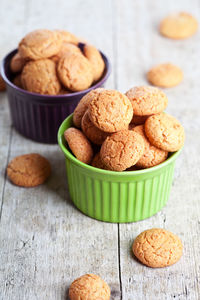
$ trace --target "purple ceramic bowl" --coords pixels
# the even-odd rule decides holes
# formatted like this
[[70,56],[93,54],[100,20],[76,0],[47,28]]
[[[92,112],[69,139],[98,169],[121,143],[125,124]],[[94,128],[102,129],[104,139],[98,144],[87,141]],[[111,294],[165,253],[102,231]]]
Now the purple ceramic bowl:
[[[54,96],[44,95],[29,92],[16,86],[12,83],[13,75],[10,70],[10,63],[11,59],[17,51],[16,49],[11,52],[3,59],[1,67],[1,74],[6,84],[11,117],[12,123],[17,131],[24,136],[35,141],[43,143],[57,143],[57,133],[60,125],[66,117],[72,113],[82,97],[91,90],[103,86],[110,74],[111,68],[108,58],[101,52],[101,54],[105,63],[105,70],[100,80],[89,88],[89,89],[64,95],[58,95]],[[84,44],[80,44],[79,47],[82,48]]]

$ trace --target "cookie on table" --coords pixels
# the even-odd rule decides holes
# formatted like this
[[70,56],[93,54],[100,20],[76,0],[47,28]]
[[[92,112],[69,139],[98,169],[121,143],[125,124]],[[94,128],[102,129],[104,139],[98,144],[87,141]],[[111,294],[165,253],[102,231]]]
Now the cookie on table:
[[118,171],[123,171],[132,166],[135,165],[142,156],[144,152],[144,143],[143,139],[140,134],[136,132],[128,130],[124,130],[117,132],[106,138],[104,142],[101,147],[100,154],[101,159],[103,163],[109,170]]
[[140,86],[132,88],[126,92],[126,95],[129,99],[130,100],[133,107],[134,114],[140,116],[145,116],[162,112],[167,106],[168,102],[168,98],[167,97],[163,91],[155,87],[147,86]]
[[23,59],[19,52],[17,52],[12,58],[10,64],[10,68],[13,73],[16,73],[21,72],[24,66],[26,61],[25,61],[24,57]]
[[61,86],[57,76],[56,69],[56,65],[52,60],[48,59],[41,59],[36,61],[31,61],[29,62],[25,65],[21,74],[21,80],[23,88],[31,92],[49,95],[56,95],[60,92]]
[[64,133],[64,137],[67,142],[70,149],[77,159],[84,163],[89,164],[90,164],[93,157],[93,150],[91,144],[84,134],[79,130],[71,127],[72,128],[68,128]]
[[179,13],[173,14],[168,16],[161,21],[160,26],[160,33],[164,36],[173,39],[183,39],[187,38],[191,36],[197,31],[198,27],[198,23],[196,19],[193,16],[186,12],[181,12]]
[[1,75],[0,76],[0,92],[2,92],[6,90],[6,85]]
[[170,115],[165,113],[161,113],[159,114],[153,115],[148,118],[145,123],[145,133],[150,143],[156,147],[166,151],[173,152],[178,150],[183,146],[185,138],[184,128],[183,127],[177,119]]
[[159,228],[151,228],[153,229],[146,230],[137,236],[133,243],[132,248],[134,254],[137,258],[141,262],[149,267],[156,268],[166,267],[171,265],[175,263],[180,259],[182,255],[183,247],[182,243],[178,236],[174,234],[167,230]]
[[58,35],[53,31],[43,29],[41,30],[36,30],[29,33],[23,38],[19,44],[19,48],[18,49],[19,53],[22,57],[23,58],[27,60],[37,60],[39,59],[52,57],[52,56],[57,54],[60,50],[60,49],[62,42],[60,38],[58,38]]
[[75,92],[84,90],[90,87],[93,81],[93,75],[92,66],[90,62],[81,54],[68,52],[66,55],[59,60],[57,68],[59,78],[63,85],[68,89]]
[[84,45],[83,52],[87,59],[91,62],[93,70],[93,73],[94,81],[98,81],[101,77],[104,71],[105,65],[104,61],[100,53],[94,46],[90,45]]
[[51,173],[51,167],[49,161],[45,158],[39,154],[35,153],[30,153],[32,154],[27,154],[15,157],[8,165],[7,168],[7,175],[12,182],[16,185],[24,187],[33,187],[39,185],[43,183],[47,180]]
[[115,90],[105,90],[100,93],[94,96],[90,103],[88,107],[89,115],[90,119],[94,125],[103,131],[112,133],[121,130],[126,129],[131,121],[133,114],[133,109],[131,103],[127,97],[123,94]]
[[61,41],[63,43],[69,43],[77,45],[79,42],[78,38],[73,34],[67,31],[63,30],[57,30],[53,31],[58,35],[58,37]]
[[161,163],[166,160],[167,156],[168,156],[168,152],[164,150],[162,150],[150,144],[145,134],[144,127],[144,125],[138,125],[132,129],[133,131],[138,133],[142,136],[144,143],[145,146],[144,153],[141,158],[140,158],[136,164],[137,167],[142,168],[149,168],[157,165]]
[[74,111],[73,116],[73,122],[76,127],[80,128],[81,126],[81,121],[83,116],[88,108],[88,106],[93,97],[96,93],[99,93],[104,90],[103,88],[99,88],[97,89],[91,90],[91,91],[81,98],[80,102],[79,102]]
[[172,87],[177,85],[182,81],[183,77],[183,73],[181,69],[177,66],[170,63],[166,63],[164,64],[160,64],[151,68],[147,74],[147,78],[150,83],[156,86],[165,88]]
[[89,117],[89,113],[88,110],[87,110],[84,115],[81,122],[81,126],[82,130],[88,139],[93,143],[97,145],[102,145],[102,144],[109,134],[110,133],[105,132],[101,130],[92,123]]
[[100,152],[98,152],[94,157],[91,164],[92,166],[100,169],[108,170],[108,169],[103,163],[100,156]]
[[65,42],[63,43],[62,44],[60,50],[58,54],[53,56],[54,57],[51,57],[52,60],[57,63],[60,59],[60,58],[64,56],[68,53],[70,52],[75,53],[82,54],[81,50],[80,49],[80,48],[75,45],[70,43]]
[[21,74],[19,74],[15,76],[13,80],[13,85],[14,83],[17,87],[22,88],[23,88],[21,80]]

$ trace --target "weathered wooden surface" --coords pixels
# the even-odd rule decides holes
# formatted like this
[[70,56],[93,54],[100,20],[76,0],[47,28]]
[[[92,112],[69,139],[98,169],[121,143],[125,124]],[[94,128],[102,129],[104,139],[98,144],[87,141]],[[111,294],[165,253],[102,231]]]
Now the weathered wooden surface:
[[[177,162],[174,181],[169,201],[165,208],[152,218],[137,223],[117,225],[99,222],[82,215],[71,203],[67,190],[63,156],[58,147],[35,143],[20,136],[10,125],[10,119],[7,104],[6,94],[0,94],[0,161],[1,165],[0,180],[0,203],[1,207],[0,232],[0,300],[66,299],[67,288],[73,279],[87,272],[100,274],[110,284],[112,291],[112,299],[134,300],[153,299],[165,300],[172,299],[200,299],[200,243],[199,239],[200,233],[199,185],[200,179],[200,117],[200,78],[200,33],[185,41],[172,41],[159,36],[157,29],[160,19],[170,12],[184,10],[191,12],[200,20],[200,4],[198,0],[158,1],[139,0],[109,1],[77,1],[34,1],[21,0],[17,2],[2,0],[0,13],[1,23],[0,32],[1,36],[0,47],[1,57],[16,46],[20,38],[27,32],[36,28],[65,28],[86,39],[104,51],[111,59],[113,66],[112,75],[107,84],[108,88],[116,88],[123,92],[135,85],[146,84],[145,73],[151,66],[157,63],[169,61],[178,64],[184,71],[184,81],[177,87],[166,90],[169,100],[168,111],[179,118],[186,128],[186,144],[182,153]],[[184,254],[180,262],[168,268],[162,269],[150,269],[139,264],[131,255],[131,244],[136,235],[145,229],[152,227],[163,227],[177,233],[184,241]],[[51,161],[53,169],[52,177],[45,185],[32,189],[19,188],[12,185],[5,176],[5,168],[7,163],[13,156],[30,152],[37,152],[43,154]]]

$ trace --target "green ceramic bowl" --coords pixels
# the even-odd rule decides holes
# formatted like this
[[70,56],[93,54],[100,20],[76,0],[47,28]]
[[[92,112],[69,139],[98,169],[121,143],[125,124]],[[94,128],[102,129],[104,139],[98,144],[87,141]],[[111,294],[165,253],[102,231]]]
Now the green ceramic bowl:
[[64,131],[73,125],[72,120],[72,114],[64,120],[59,129],[58,134],[58,143],[65,156],[69,190],[70,195],[73,202],[78,209],[85,214],[100,221],[123,223],[124,222],[134,222],[148,218],[160,211],[168,200],[172,183],[174,170],[175,161],[181,150],[174,153],[164,162],[154,167],[136,171],[117,172],[104,170],[96,168],[81,162],[75,158],[67,148],[63,135]]

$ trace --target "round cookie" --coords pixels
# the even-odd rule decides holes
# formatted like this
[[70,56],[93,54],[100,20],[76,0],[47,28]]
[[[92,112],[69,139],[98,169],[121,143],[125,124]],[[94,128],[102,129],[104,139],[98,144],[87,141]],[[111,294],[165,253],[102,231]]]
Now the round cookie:
[[42,94],[52,95],[56,95],[59,93],[61,86],[56,73],[56,65],[52,60],[48,59],[40,59],[42,60],[32,61],[28,62],[24,67],[22,72],[21,74],[21,78],[22,86],[27,90],[31,92]]
[[156,228],[151,228],[153,229],[146,230],[136,237],[133,243],[132,248],[134,254],[141,262],[149,267],[156,268],[166,267],[171,265],[177,262],[181,258],[183,249],[182,243],[179,237],[168,231],[164,229]]
[[109,300],[110,298],[110,289],[107,283],[100,277],[96,275],[92,274],[86,274],[73,281],[69,289],[69,296],[70,300],[77,300],[81,299],[90,300]]
[[170,63],[165,63],[167,64],[160,64],[156,66],[149,70],[149,71],[147,74],[147,78],[150,83],[156,86],[165,88],[172,87],[177,85],[181,82],[183,78],[183,74],[182,70],[178,67]]
[[7,168],[7,174],[10,180],[16,185],[24,187],[33,187],[41,184],[45,182],[50,175],[51,173],[51,168],[50,164],[48,160],[42,156],[36,153],[30,153],[32,154],[27,154],[15,157],[8,165]]
[[170,15],[163,19],[161,23],[160,24],[160,33],[164,36],[173,39],[183,39],[187,38],[191,36],[197,31],[198,27],[198,23],[196,19],[191,15],[185,12],[181,12],[179,13]]
[[178,150],[183,146],[185,137],[184,130],[183,126],[180,123],[177,119],[170,115],[165,113],[161,113],[159,114],[150,116],[146,121],[145,124],[145,133],[147,137],[151,144],[152,144],[156,147],[166,151],[173,152]]
[[91,144],[84,134],[79,130],[71,127],[72,128],[68,128],[64,133],[65,140],[67,141],[68,145],[72,152],[78,160],[82,161],[83,163],[90,164],[93,157],[93,150]]
[[159,89],[155,87],[147,86],[139,86],[137,87],[131,88],[130,90],[126,92],[126,95],[132,103],[134,114],[140,116],[145,116],[153,114],[156,114],[161,112],[167,107],[168,101],[167,97],[164,92]]
[[55,32],[58,36],[58,37],[62,42],[63,43],[69,43],[77,45],[79,42],[78,38],[76,36],[69,32],[64,30],[55,30]]
[[60,59],[60,58],[64,56],[68,53],[71,52],[71,53],[75,53],[82,54],[81,50],[80,49],[80,48],[75,45],[70,43],[64,42],[62,45],[60,50],[58,54],[53,56],[54,57],[51,57],[52,60],[57,63]]
[[133,114],[133,109],[131,104],[128,98],[123,94],[115,90],[105,90],[100,93],[95,95],[89,104],[88,108],[89,114],[90,119],[94,125],[103,131],[108,132],[114,132],[128,128],[128,126],[131,121]]
[[83,96],[78,104],[75,109],[73,115],[73,122],[76,127],[80,128],[81,126],[81,121],[83,116],[88,108],[88,106],[93,97],[96,93],[99,93],[105,89],[102,88],[97,88],[99,89],[92,90],[84,96]]
[[0,92],[7,90],[6,89],[6,85],[1,75],[0,76]]
[[89,45],[85,45],[83,49],[83,52],[84,54],[91,63],[92,65],[94,81],[98,81],[101,77],[103,73],[105,66],[105,65],[104,61],[99,51],[93,46]]
[[25,61],[24,57],[23,59],[19,52],[17,52],[12,58],[10,64],[10,68],[13,73],[16,73],[21,72],[24,66],[26,61]]
[[168,152],[160,149],[150,144],[150,143],[145,135],[144,126],[145,125],[141,125],[134,127],[132,130],[135,132],[139,133],[142,137],[144,142],[145,148],[143,156],[140,158],[136,164],[137,167],[142,168],[147,168],[155,166],[166,160],[167,156],[168,156]]
[[92,166],[98,168],[108,170],[108,169],[103,163],[100,156],[100,152],[98,152],[94,157],[91,164]]
[[13,80],[13,82],[17,87],[22,88],[23,88],[21,80],[21,74],[19,74],[15,76]]
[[53,31],[42,29],[44,30],[36,30],[29,33],[23,38],[19,44],[19,52],[22,57],[23,58],[27,60],[36,60],[44,58],[48,58],[52,56],[57,54],[60,50],[60,49],[62,42],[60,38],[58,38],[58,35]]
[[92,142],[97,145],[101,145],[107,137],[110,134],[101,130],[92,123],[89,117],[89,113],[88,110],[87,110],[84,115],[81,122],[81,126],[82,130],[88,139]]
[[100,156],[103,163],[109,170],[118,171],[123,171],[132,166],[135,165],[142,156],[144,152],[144,143],[143,139],[140,134],[133,131],[127,130],[124,130],[117,132],[106,138],[106,139],[102,145],[100,152]]
[[93,75],[91,63],[81,54],[68,52],[63,58],[62,56],[60,60],[59,60],[57,69],[60,80],[65,87],[75,92],[77,91],[81,91],[90,87],[93,81]]

